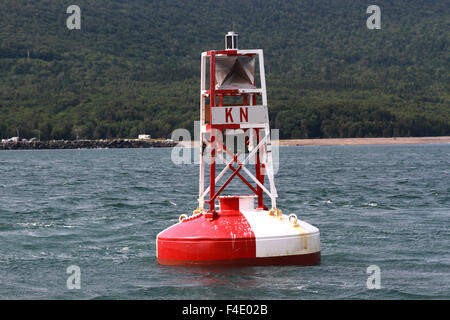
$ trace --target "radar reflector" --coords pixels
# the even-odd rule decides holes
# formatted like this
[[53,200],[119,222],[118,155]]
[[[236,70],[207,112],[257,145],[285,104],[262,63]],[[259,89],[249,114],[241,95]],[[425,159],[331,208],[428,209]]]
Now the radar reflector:
[[255,56],[216,56],[216,90],[237,89],[251,89],[255,88]]

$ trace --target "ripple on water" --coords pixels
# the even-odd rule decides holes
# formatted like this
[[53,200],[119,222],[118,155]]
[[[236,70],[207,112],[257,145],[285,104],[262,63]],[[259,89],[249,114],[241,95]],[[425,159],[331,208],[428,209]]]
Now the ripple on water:
[[[156,259],[155,239],[158,232],[177,222],[179,214],[190,212],[197,207],[197,167],[173,165],[170,160],[171,149],[141,149],[2,152],[0,165],[0,191],[0,298],[113,299],[310,299],[448,299],[450,290],[449,270],[450,190],[448,175],[450,164],[450,145],[399,145],[374,147],[360,146],[280,148],[281,167],[276,177],[279,207],[319,227],[321,232],[322,264],[311,267],[188,268],[158,266]],[[83,290],[73,294],[68,293],[65,286],[67,266],[80,265],[83,277]],[[367,290],[367,267],[374,264],[381,268],[382,290]],[[240,183],[230,185],[232,191],[243,190]]]

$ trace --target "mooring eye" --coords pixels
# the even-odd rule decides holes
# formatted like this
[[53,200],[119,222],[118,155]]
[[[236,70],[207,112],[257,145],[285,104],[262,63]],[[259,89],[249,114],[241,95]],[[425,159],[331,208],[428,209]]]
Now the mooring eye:
[[289,222],[295,225],[297,224],[298,220],[297,216],[294,214],[290,214],[288,218]]

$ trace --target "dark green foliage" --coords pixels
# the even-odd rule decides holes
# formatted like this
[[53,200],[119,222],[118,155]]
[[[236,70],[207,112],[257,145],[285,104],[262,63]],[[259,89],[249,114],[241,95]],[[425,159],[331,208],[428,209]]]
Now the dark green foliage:
[[200,53],[209,49],[223,49],[223,35],[233,27],[240,35],[240,48],[264,48],[271,124],[280,129],[280,138],[407,136],[450,135],[449,62],[449,2],[444,0],[377,1],[381,11],[381,30],[367,30],[366,25],[366,9],[372,2],[362,1],[313,0],[307,1],[231,0],[225,1],[185,0],[152,1],[144,0],[126,1],[112,0],[106,1],[76,0],[82,11],[82,30],[72,32],[66,28],[66,9],[69,4],[54,0],[16,0],[0,2],[0,138],[15,136],[18,128],[22,137],[40,136],[45,139],[136,137],[138,133],[149,133],[154,137],[169,137],[173,129],[181,127],[193,130],[193,121],[198,119],[200,60]]

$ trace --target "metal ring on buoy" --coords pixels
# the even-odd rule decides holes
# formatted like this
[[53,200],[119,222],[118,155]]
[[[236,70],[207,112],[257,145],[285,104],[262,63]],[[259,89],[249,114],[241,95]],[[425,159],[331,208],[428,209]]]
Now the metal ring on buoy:
[[[296,225],[298,221],[298,219],[296,215],[294,214],[290,214],[288,218],[288,221],[293,224]],[[294,218],[293,222],[292,219],[292,218]]]
[[179,222],[181,222],[185,219],[189,217],[185,214],[181,214],[179,218]]

